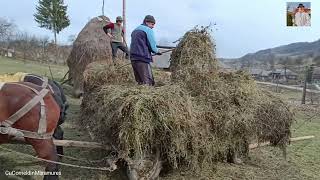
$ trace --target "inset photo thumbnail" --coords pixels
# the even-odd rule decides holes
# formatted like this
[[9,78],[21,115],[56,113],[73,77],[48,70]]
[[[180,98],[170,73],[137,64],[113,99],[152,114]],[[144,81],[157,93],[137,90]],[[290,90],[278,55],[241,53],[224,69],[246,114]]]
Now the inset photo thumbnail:
[[309,2],[287,2],[287,26],[311,26],[311,3]]

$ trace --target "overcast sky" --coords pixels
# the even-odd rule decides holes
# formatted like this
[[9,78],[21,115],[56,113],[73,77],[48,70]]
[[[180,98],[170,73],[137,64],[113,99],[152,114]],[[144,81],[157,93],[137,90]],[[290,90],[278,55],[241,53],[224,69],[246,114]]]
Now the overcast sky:
[[[248,53],[255,52],[259,50],[296,42],[314,41],[320,39],[320,0],[310,0],[312,11],[312,27],[286,27],[286,5],[287,1],[283,0],[177,0],[127,0],[128,32],[128,38],[134,28],[141,23],[145,15],[150,14],[154,15],[157,21],[155,31],[157,39],[167,39],[171,42],[178,39],[188,30],[197,25],[207,25],[211,22],[217,24],[212,36],[216,39],[218,57],[240,57]],[[0,17],[5,17],[13,20],[17,25],[21,31],[26,31],[35,34],[53,36],[48,30],[39,28],[35,22],[33,16],[38,0],[0,0]],[[69,36],[78,34],[90,18],[101,15],[101,10],[102,0],[64,0],[68,7],[68,14],[71,21],[71,25],[59,34],[59,42],[66,43]],[[117,15],[121,15],[122,11],[122,0],[105,0],[105,14],[114,20]]]

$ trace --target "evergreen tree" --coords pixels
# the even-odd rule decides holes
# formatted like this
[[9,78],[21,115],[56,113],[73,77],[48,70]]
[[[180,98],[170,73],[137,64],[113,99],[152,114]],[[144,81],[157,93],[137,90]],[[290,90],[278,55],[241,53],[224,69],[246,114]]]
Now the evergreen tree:
[[63,0],[39,0],[39,4],[36,8],[38,12],[34,15],[35,19],[36,22],[39,23],[39,27],[44,28],[51,30],[54,34],[54,41],[56,45],[57,43],[57,34],[70,25],[70,21],[67,15],[67,6],[65,5],[64,4]]

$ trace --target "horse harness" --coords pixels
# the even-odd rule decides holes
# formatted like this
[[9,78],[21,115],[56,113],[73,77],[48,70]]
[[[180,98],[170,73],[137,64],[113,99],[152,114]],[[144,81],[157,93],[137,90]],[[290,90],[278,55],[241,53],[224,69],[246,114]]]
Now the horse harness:
[[[12,82],[0,83],[0,91],[5,84],[12,84],[24,87],[29,89],[33,91],[36,95],[27,103],[20,109],[15,113],[12,115],[7,119],[1,122],[0,123],[0,134],[3,134],[11,136],[17,136],[35,139],[51,139],[52,137],[53,132],[51,132],[47,133],[47,125],[46,110],[46,106],[44,101],[44,97],[48,94],[49,90],[45,88],[48,87],[48,79],[44,78],[44,82],[42,86],[43,89],[40,91],[26,85]],[[14,128],[11,126],[18,121],[25,115],[33,109],[39,102],[40,104],[40,116],[38,130],[37,132],[33,132]]]

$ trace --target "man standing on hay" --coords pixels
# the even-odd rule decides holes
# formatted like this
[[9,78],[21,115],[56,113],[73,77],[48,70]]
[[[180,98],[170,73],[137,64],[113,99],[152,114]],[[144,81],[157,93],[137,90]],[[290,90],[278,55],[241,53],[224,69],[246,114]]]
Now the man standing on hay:
[[112,56],[114,61],[117,56],[117,52],[119,48],[121,50],[126,54],[126,58],[127,60],[129,56],[129,52],[127,46],[123,42],[125,38],[124,37],[124,30],[122,25],[123,19],[120,15],[116,19],[116,23],[110,23],[103,27],[104,32],[111,38],[111,40]]
[[154,86],[155,83],[154,80],[150,63],[153,61],[152,57],[152,53],[157,55],[161,55],[156,45],[155,35],[154,34],[153,29],[155,25],[155,19],[152,15],[147,15],[144,20],[143,23],[134,30],[131,35],[130,57],[134,73],[135,79],[140,85],[147,85]]

